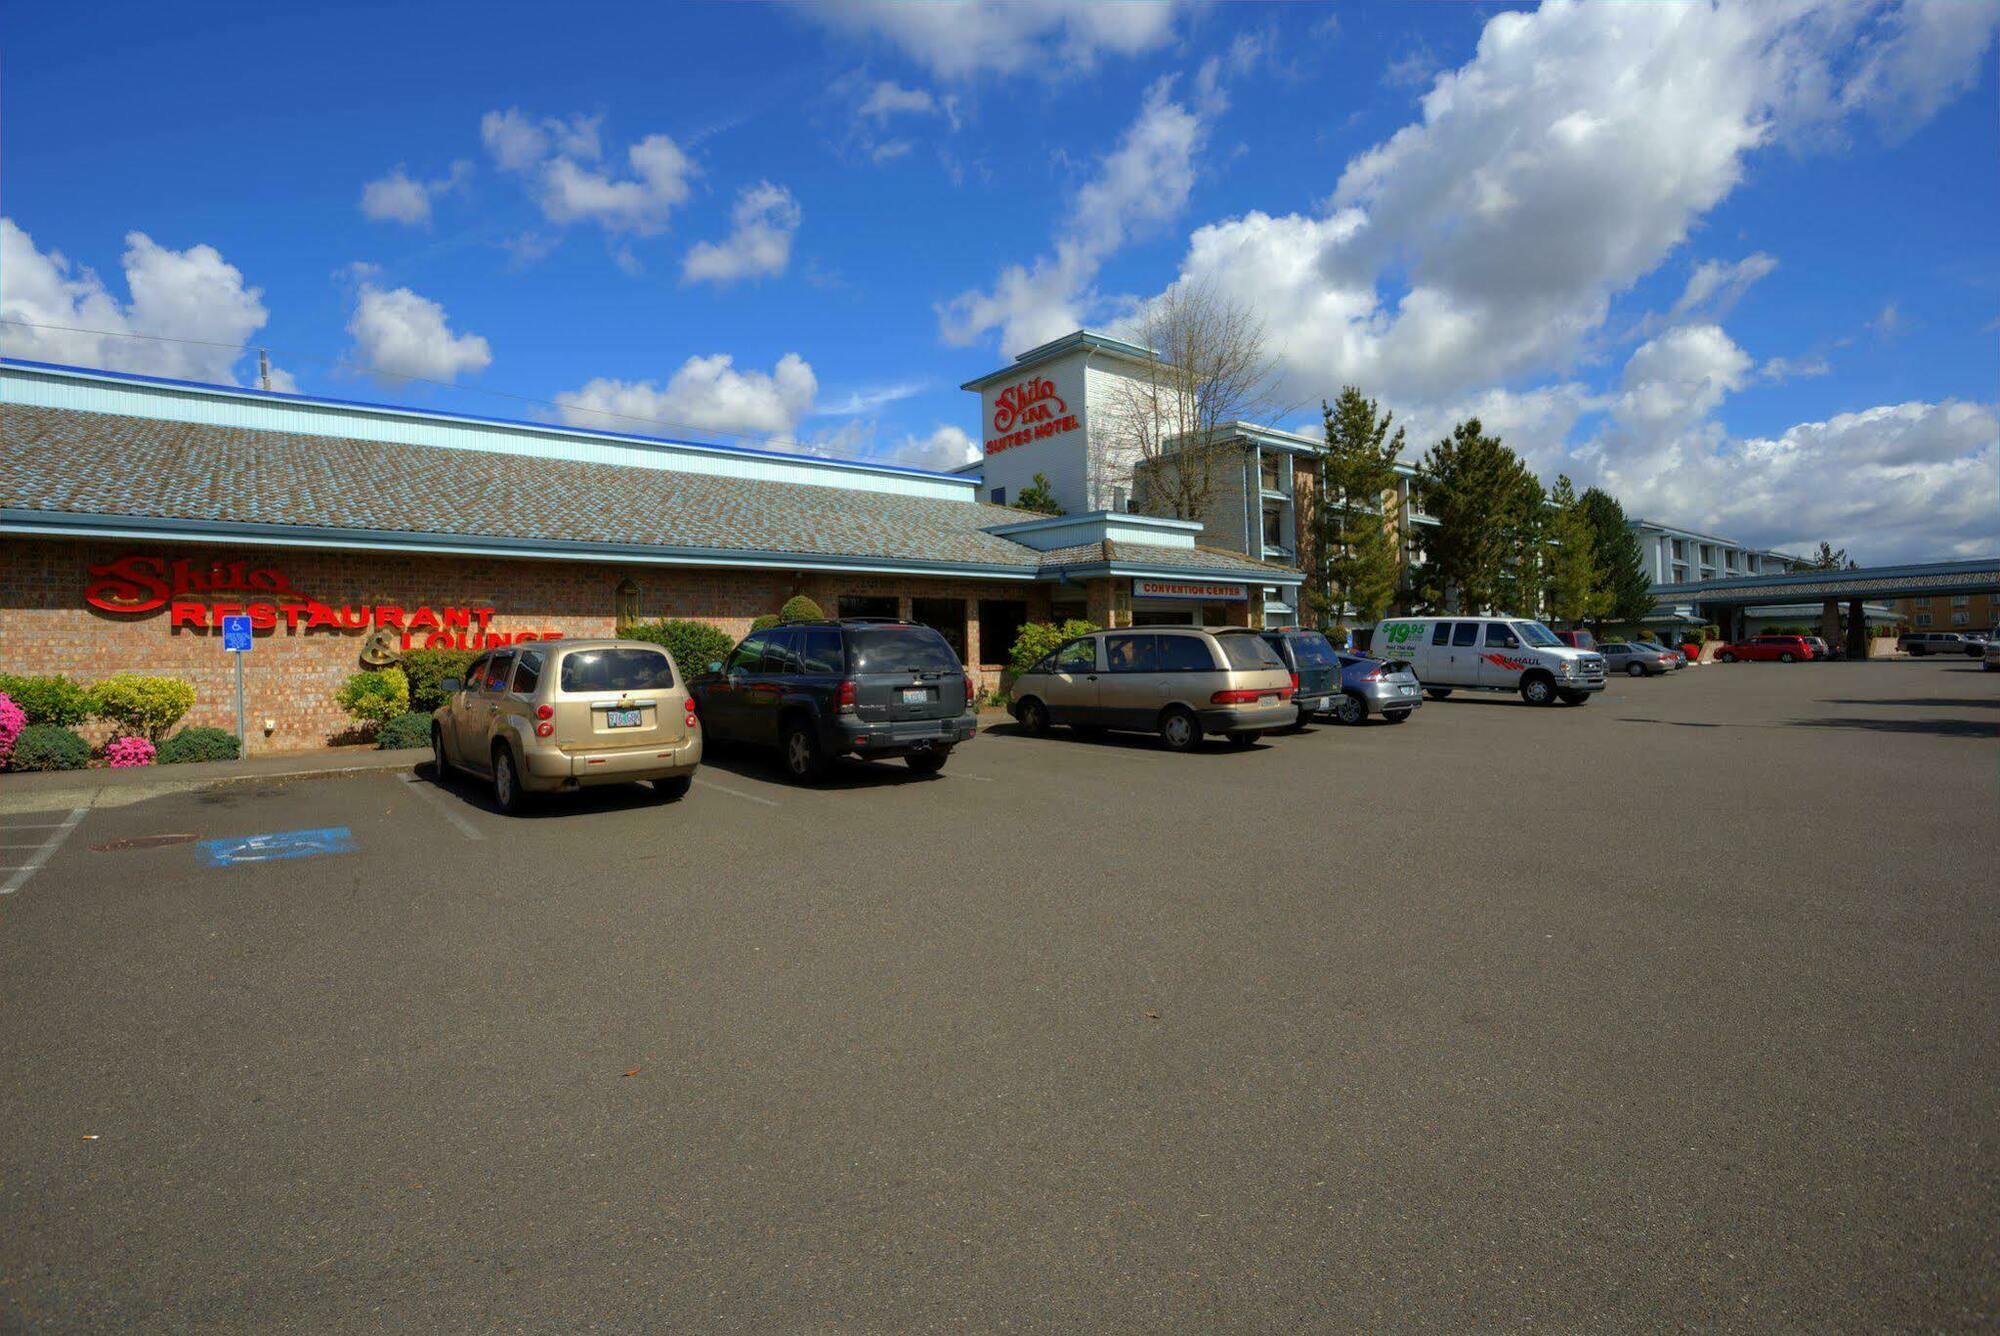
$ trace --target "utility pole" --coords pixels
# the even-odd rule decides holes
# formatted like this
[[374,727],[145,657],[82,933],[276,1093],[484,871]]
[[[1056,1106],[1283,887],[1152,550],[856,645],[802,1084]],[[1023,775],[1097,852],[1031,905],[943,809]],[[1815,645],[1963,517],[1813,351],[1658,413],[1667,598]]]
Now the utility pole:
[[271,389],[270,378],[270,366],[267,349],[259,348],[259,368],[260,388],[267,392]]

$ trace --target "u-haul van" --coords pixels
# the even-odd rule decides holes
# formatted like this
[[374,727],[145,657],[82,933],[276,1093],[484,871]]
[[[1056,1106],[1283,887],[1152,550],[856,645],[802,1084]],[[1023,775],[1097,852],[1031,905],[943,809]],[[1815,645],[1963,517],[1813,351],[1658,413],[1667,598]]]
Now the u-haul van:
[[1599,653],[1567,647],[1542,623],[1520,618],[1484,616],[1429,616],[1386,619],[1374,629],[1369,652],[1379,659],[1406,659],[1432,699],[1443,700],[1455,690],[1517,691],[1529,704],[1582,704],[1606,685],[1605,663]]

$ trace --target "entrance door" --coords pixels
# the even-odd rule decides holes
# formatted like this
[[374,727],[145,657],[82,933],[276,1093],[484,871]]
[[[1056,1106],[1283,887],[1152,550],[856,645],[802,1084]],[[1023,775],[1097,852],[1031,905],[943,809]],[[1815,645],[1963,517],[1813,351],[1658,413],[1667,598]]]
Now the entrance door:
[[1014,645],[1020,630],[1027,620],[1027,603],[1022,600],[995,600],[981,599],[978,605],[980,640],[980,668],[1003,668],[1009,665]]
[[938,631],[950,647],[962,666],[966,664],[966,601],[961,598],[913,598],[912,603],[912,621]]

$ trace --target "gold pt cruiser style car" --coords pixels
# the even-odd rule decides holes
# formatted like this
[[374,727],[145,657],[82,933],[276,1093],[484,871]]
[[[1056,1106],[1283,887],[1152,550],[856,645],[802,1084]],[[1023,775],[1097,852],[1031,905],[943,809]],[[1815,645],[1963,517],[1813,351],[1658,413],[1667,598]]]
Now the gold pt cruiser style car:
[[464,681],[445,678],[446,703],[433,713],[432,747],[439,778],[456,768],[490,777],[497,804],[507,812],[518,811],[528,794],[620,782],[649,781],[664,800],[685,795],[703,753],[695,706],[666,651],[636,640],[545,640],[495,650],[474,660]]
[[1186,751],[1197,745],[1205,734],[1223,734],[1233,745],[1248,746],[1265,732],[1294,726],[1297,681],[1275,650],[1255,635],[1218,635],[1195,628],[1157,627],[1098,631],[1069,641],[1022,674],[1010,690],[1010,708],[1025,732],[1038,736],[1057,723],[1083,730],[1104,729],[1157,732],[1169,750]]

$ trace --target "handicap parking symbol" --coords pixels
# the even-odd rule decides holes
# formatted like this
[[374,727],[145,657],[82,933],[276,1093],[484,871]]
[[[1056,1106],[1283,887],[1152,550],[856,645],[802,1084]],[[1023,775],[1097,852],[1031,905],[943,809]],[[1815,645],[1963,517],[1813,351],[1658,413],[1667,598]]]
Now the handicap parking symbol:
[[352,852],[354,845],[349,827],[334,827],[200,841],[198,846],[212,868]]

